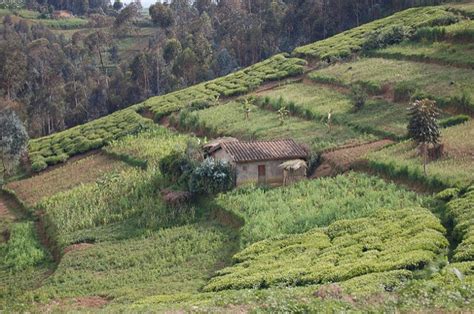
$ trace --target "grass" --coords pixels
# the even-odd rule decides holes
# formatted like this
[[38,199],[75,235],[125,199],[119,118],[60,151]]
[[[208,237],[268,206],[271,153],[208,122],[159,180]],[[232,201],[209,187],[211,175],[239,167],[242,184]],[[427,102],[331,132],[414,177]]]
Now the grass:
[[65,254],[53,275],[46,280],[41,288],[33,292],[30,297],[40,301],[44,304],[51,304],[54,309],[54,301],[63,302],[78,297],[101,296],[113,303],[123,303],[128,304],[134,300],[155,294],[194,293],[203,285],[219,265],[228,263],[229,257],[233,252],[235,235],[231,232],[209,223],[197,223],[184,226],[149,232],[147,236],[124,240],[98,243],[86,249],[72,251]]
[[421,182],[436,188],[459,187],[464,187],[468,186],[474,182],[474,164],[472,160],[472,151],[474,151],[473,131],[474,124],[471,120],[463,124],[441,130],[441,140],[445,145],[445,150],[446,156],[439,160],[430,162],[427,166],[427,175],[425,176],[423,172],[423,165],[421,156],[417,154],[415,146],[412,141],[406,141],[375,152],[369,153],[368,160],[372,167],[385,173],[395,176],[408,177],[415,181]]
[[350,55],[361,51],[363,46],[367,41],[371,33],[379,31],[384,31],[396,26],[400,26],[410,27],[414,29],[426,26],[449,24],[455,21],[453,14],[439,7],[422,7],[420,8],[414,8],[399,12],[386,18],[380,19],[349,30],[326,39],[305,46],[299,47],[294,50],[293,54],[299,57],[312,58],[330,60],[349,57]]
[[[460,107],[462,105],[455,102],[454,97],[458,98],[465,94],[472,99],[474,99],[474,77],[472,74],[472,70],[446,66],[408,61],[391,60],[379,58],[363,58],[354,62],[337,64],[312,73],[311,78],[317,81],[330,81],[347,86],[354,83],[363,82],[367,85],[377,86],[381,90],[395,87],[397,84],[404,83],[414,88],[418,94],[422,93],[423,95],[434,98],[438,100],[439,105],[448,104]],[[467,109],[472,108],[474,105],[470,100],[470,104],[466,104]]]
[[253,187],[241,189],[225,194],[220,195],[217,199],[217,204],[242,218],[245,222],[241,236],[242,248],[257,241],[283,234],[301,233],[316,227],[324,227],[340,219],[352,219],[371,216],[377,209],[382,208],[400,209],[406,207],[422,205],[426,201],[414,193],[405,191],[393,184],[388,184],[378,178],[356,173],[349,173],[348,175],[301,182],[289,187],[267,190]]
[[443,235],[445,231],[439,221],[429,210],[417,207],[405,209],[375,212],[370,218],[361,218],[353,220],[340,220],[329,225],[327,229],[315,229],[303,234],[272,238],[254,244],[234,256],[235,265],[221,270],[205,287],[204,291],[216,291],[229,289],[264,288],[282,285],[299,285],[332,283],[346,280],[367,274],[398,270],[412,270],[421,269],[446,252],[448,242]]
[[60,167],[47,172],[41,173],[30,178],[19,181],[12,182],[6,185],[5,188],[14,192],[17,197],[28,207],[32,207],[42,199],[50,197],[57,193],[69,190],[79,185],[94,182],[102,176],[110,172],[118,171],[127,168],[124,163],[112,159],[103,154],[95,154],[85,158],[69,162]]
[[400,60],[410,60],[428,62],[432,62],[469,68],[474,68],[474,61],[471,57],[474,53],[474,44],[459,44],[444,42],[425,43],[405,42],[405,43],[388,47],[371,53],[372,56]]
[[291,138],[310,147],[315,152],[346,144],[368,142],[377,138],[372,135],[366,134],[354,130],[343,125],[336,125],[330,131],[324,123],[317,121],[310,121],[295,117],[289,117],[282,125],[277,113],[272,111],[264,110],[254,105],[250,106],[251,111],[249,115],[249,120],[245,119],[245,113],[242,104],[235,102],[230,102],[224,105],[214,106],[210,108],[202,110],[190,112],[182,112],[178,118],[180,127],[186,130],[203,132],[211,136],[232,136],[247,140],[266,140]]
[[396,138],[403,138],[406,134],[406,126],[408,122],[405,106],[402,106],[382,100],[369,100],[360,111],[354,112],[353,106],[349,95],[343,93],[323,85],[310,85],[300,83],[288,85],[262,93],[258,95],[264,96],[263,105],[270,105],[272,109],[277,110],[284,105],[291,112],[299,116],[319,121],[327,119],[327,115],[331,110],[334,123],[343,124],[359,130],[368,132],[378,136]]
[[150,165],[153,169],[158,169],[158,161],[173,151],[184,151],[184,150],[188,141],[198,141],[189,135],[181,135],[170,131],[161,126],[156,126],[148,130],[135,135],[129,135],[119,140],[111,142],[104,150],[109,154],[117,157],[133,165],[137,165],[145,168]]

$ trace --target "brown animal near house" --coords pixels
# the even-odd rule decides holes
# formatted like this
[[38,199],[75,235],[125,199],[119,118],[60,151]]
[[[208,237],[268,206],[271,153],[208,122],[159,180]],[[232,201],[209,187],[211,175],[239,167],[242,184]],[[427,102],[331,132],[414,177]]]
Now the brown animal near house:
[[244,142],[233,139],[224,139],[212,142],[204,147],[209,157],[226,161],[233,165],[236,171],[236,185],[253,184],[277,186],[286,185],[306,178],[308,152],[300,145],[291,139],[281,140]]
[[73,16],[72,12],[65,10],[55,10],[57,11],[53,11],[52,16],[55,19],[69,19],[74,17],[74,14]]

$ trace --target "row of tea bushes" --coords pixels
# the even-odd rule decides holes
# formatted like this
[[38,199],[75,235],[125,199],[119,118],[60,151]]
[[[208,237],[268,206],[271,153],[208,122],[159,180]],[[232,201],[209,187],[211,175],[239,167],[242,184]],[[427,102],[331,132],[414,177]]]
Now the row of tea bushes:
[[136,133],[149,127],[153,121],[144,118],[136,111],[138,107],[133,107],[112,114],[107,116],[73,128],[42,138],[31,140],[29,144],[29,156],[32,166],[33,171],[38,172],[52,165],[63,162],[77,154],[100,148],[109,142],[128,134]]
[[421,8],[414,8],[399,12],[386,18],[380,19],[353,29],[344,32],[324,40],[313,43],[305,46],[299,47],[294,50],[294,55],[301,57],[309,57],[324,60],[330,60],[336,58],[344,58],[348,57],[353,53],[359,52],[369,39],[370,35],[376,32],[381,32],[388,31],[394,27],[402,26],[414,29],[427,26],[446,25],[457,21],[455,15],[440,7],[423,7]]
[[456,249],[453,257],[455,262],[474,261],[474,189],[474,185],[469,188],[465,194],[458,198],[456,198],[450,201],[447,206],[447,215],[453,220],[454,228],[454,234],[456,238],[460,243]]
[[421,207],[415,207],[394,211],[380,210],[370,217],[352,220],[340,220],[331,224],[326,228],[318,228],[305,233],[271,238],[254,244],[234,256],[236,265],[218,271],[216,276],[205,286],[204,291],[217,291],[229,289],[264,288],[275,286],[299,286],[337,282],[373,273],[380,273],[397,270],[415,270],[422,268],[447,252],[448,242],[444,236],[445,231],[439,220],[428,210]]
[[162,96],[153,97],[144,102],[145,105],[154,115],[155,120],[158,120],[164,116],[190,106],[199,102],[214,102],[220,97],[229,97],[244,94],[253,90],[266,81],[279,80],[292,76],[303,74],[306,61],[298,58],[291,58],[284,54],[279,54],[249,67],[223,77]]

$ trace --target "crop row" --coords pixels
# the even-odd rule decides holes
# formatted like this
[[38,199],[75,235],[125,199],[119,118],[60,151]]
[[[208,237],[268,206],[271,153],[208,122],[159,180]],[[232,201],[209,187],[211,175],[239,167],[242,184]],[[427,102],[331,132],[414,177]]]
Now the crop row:
[[398,270],[412,270],[421,269],[446,251],[448,242],[444,236],[445,231],[439,220],[429,210],[419,207],[395,210],[396,211],[380,210],[369,217],[352,220],[340,220],[323,229],[314,229],[306,233],[273,238],[258,242],[234,256],[236,262],[234,266],[220,270],[204,289],[208,291],[216,291],[230,289],[263,288],[280,285],[305,285],[338,282],[363,275]]
[[370,34],[376,32],[381,32],[386,31],[396,26],[410,27],[414,29],[427,26],[450,24],[456,20],[453,14],[440,7],[425,7],[421,8],[414,8],[399,12],[386,18],[380,19],[350,30],[344,32],[327,39],[294,49],[294,55],[301,57],[308,57],[326,60],[330,60],[336,58],[345,58],[354,53],[361,51],[362,47],[368,40]]
[[254,89],[266,81],[277,80],[303,73],[306,61],[296,58],[289,58],[282,54],[272,57],[242,70],[235,72],[223,77],[178,91],[163,96],[159,96],[148,99],[144,104],[155,115],[155,119],[159,119],[164,116],[190,106],[192,103],[216,101],[217,97],[227,97],[237,95],[244,94]]
[[473,212],[474,204],[474,186],[471,186],[464,195],[449,202],[447,206],[447,215],[453,220],[454,228],[454,234],[456,238],[460,243],[456,249],[453,257],[456,262],[474,261],[474,210]]

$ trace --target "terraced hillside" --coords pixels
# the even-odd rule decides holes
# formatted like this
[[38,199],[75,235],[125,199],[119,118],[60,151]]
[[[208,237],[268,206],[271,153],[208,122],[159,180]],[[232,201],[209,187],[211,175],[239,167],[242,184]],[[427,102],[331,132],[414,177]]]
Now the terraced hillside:
[[[0,311],[61,312],[79,311],[90,312],[348,312],[474,312],[473,194],[474,190],[474,132],[472,119],[474,102],[474,70],[471,63],[473,2],[412,9],[295,50],[292,54],[281,54],[227,76],[146,101],[87,124],[30,142],[30,160],[35,174],[27,179],[6,183],[0,196],[0,260]],[[166,197],[184,188],[163,171],[163,160],[193,153],[210,138],[229,135],[244,140],[293,138],[311,151],[309,179],[286,187],[247,186],[214,195],[194,195],[190,202],[173,203]],[[419,150],[407,134],[407,107],[412,100],[426,97],[436,100],[440,110],[441,141],[445,150],[441,158],[429,162],[425,174]],[[359,110],[354,109],[354,89],[364,92],[365,102]]]

